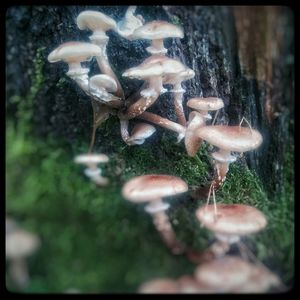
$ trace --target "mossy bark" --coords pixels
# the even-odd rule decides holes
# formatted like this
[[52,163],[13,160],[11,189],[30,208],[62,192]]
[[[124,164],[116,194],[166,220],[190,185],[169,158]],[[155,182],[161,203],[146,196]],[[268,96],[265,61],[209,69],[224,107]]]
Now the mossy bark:
[[[225,107],[218,115],[217,122],[225,124],[238,124],[243,116],[264,135],[264,143],[257,151],[246,153],[247,162],[260,176],[271,195],[280,188],[282,180],[282,167],[283,157],[290,134],[289,129],[290,121],[293,117],[293,90],[294,86],[293,51],[293,15],[291,9],[284,7],[262,7],[183,6],[185,7],[142,6],[137,8],[137,13],[142,15],[146,22],[159,19],[168,21],[183,27],[186,36],[182,39],[167,40],[164,45],[169,49],[168,56],[178,59],[196,72],[195,78],[185,82],[184,107],[189,98],[197,96],[219,96],[225,101]],[[49,134],[65,139],[70,144],[85,136],[88,143],[92,125],[92,107],[89,99],[65,74],[67,67],[64,63],[49,64],[46,56],[56,47],[63,42],[74,40],[89,41],[90,32],[79,30],[76,25],[76,17],[82,11],[88,9],[101,11],[119,21],[125,14],[126,6],[105,7],[101,6],[19,6],[9,8],[6,15],[7,111],[9,115],[14,115],[16,108],[10,99],[16,95],[24,97],[29,93],[35,68],[33,61],[39,48],[45,63],[43,69],[44,80],[34,100],[35,109],[34,122],[37,133],[42,136]],[[120,81],[127,97],[134,93],[141,86],[142,82],[124,78],[120,75],[130,67],[138,65],[149,55],[145,50],[149,43],[143,40],[129,41],[112,32],[107,32],[110,38],[107,51],[112,67]],[[150,110],[175,121],[174,107],[171,93],[165,93]],[[91,68],[90,76],[99,73],[96,61],[92,60],[89,64]],[[110,138],[121,138],[117,122]],[[104,145],[107,138],[97,134],[96,145]],[[161,128],[153,142],[159,143]]]

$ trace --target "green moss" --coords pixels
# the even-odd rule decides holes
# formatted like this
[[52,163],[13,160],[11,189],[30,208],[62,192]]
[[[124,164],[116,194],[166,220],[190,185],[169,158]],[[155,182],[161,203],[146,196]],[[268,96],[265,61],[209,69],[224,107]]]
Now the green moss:
[[[19,126],[13,126],[12,120],[6,120],[6,213],[18,220],[23,227],[38,234],[42,240],[42,245],[38,252],[28,260],[32,280],[25,292],[62,292],[69,288],[76,288],[83,292],[134,292],[141,283],[152,278],[166,276],[175,278],[185,274],[192,274],[195,267],[182,256],[176,257],[171,255],[163,245],[152,223],[150,216],[143,211],[143,205],[135,205],[124,200],[121,195],[121,188],[126,181],[134,176],[152,173],[164,173],[179,176],[191,186],[207,185],[211,178],[212,169],[208,154],[208,146],[203,145],[196,159],[187,156],[182,143],[176,145],[176,137],[168,132],[163,135],[160,143],[153,147],[150,140],[140,146],[126,146],[120,139],[107,135],[106,144],[97,149],[100,153],[106,147],[111,147],[110,162],[103,165],[104,175],[109,177],[111,184],[104,188],[99,188],[92,184],[83,174],[83,167],[73,163],[73,156],[86,150],[86,145],[79,141],[69,150],[61,141],[51,139],[39,140]],[[256,206],[265,213],[269,221],[268,229],[246,239],[245,244],[254,251],[258,258],[282,277],[285,283],[290,283],[293,278],[294,245],[293,234],[293,148],[286,153],[285,176],[286,180],[282,193],[272,200],[268,198],[258,177],[242,163],[232,164],[225,184],[216,194],[218,203],[243,203]],[[168,213],[179,239],[188,245],[200,249],[205,249],[213,239],[212,234],[200,226],[195,217],[195,211],[206,199],[193,200],[188,193],[179,197],[166,200],[173,203]],[[117,126],[117,118],[110,118],[97,133],[110,132]],[[30,118],[22,122],[30,129]],[[8,280],[8,289],[14,289]]]
[[172,16],[170,22],[171,20],[171,23],[175,24],[173,25],[183,26],[183,24],[179,17],[178,17],[174,15]]

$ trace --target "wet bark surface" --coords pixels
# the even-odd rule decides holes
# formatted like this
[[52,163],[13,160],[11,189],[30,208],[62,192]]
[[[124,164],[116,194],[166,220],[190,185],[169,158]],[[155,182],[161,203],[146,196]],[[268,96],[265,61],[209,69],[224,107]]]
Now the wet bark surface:
[[[195,71],[195,78],[185,82],[184,107],[189,98],[199,96],[217,96],[224,100],[225,106],[218,115],[217,123],[233,125],[239,123],[243,116],[251,123],[252,127],[258,129],[264,137],[264,143],[259,149],[245,154],[248,165],[256,171],[271,194],[280,187],[282,178],[282,165],[283,157],[290,134],[289,129],[290,121],[293,117],[293,90],[294,86],[293,51],[293,12],[287,8],[269,7],[229,7],[213,6],[181,7],[143,6],[137,8],[136,13],[142,15],[146,21],[157,20],[165,20],[182,26],[185,33],[184,39],[170,39],[165,41],[165,45],[168,50],[168,56],[179,60]],[[35,57],[37,50],[43,48],[42,54],[45,61],[43,72],[45,80],[35,99],[34,122],[37,134],[42,137],[50,133],[65,140],[69,143],[73,143],[84,135],[89,136],[91,131],[92,109],[89,98],[65,74],[68,65],[61,63],[50,64],[47,60],[48,54],[61,43],[74,40],[88,42],[91,32],[79,30],[76,25],[76,17],[82,11],[89,9],[100,11],[119,21],[125,14],[126,6],[105,7],[99,6],[70,6],[66,7],[46,6],[21,6],[9,8],[6,15],[6,60],[7,114],[13,116],[15,109],[14,104],[9,101],[15,95],[25,97],[30,89]],[[127,79],[120,75],[127,69],[137,65],[150,55],[144,50],[150,43],[144,40],[129,41],[112,32],[107,32],[110,38],[107,48],[109,60],[124,89],[126,97],[130,96],[142,85],[142,81]],[[149,110],[175,121],[173,101],[170,93],[165,93]],[[91,66],[90,76],[100,72],[94,59],[86,64]],[[121,138],[119,129],[116,125],[112,138]],[[152,141],[159,144],[159,138],[163,129],[158,129],[158,134]],[[105,139],[98,134],[96,144],[103,144]],[[186,117],[189,112],[186,108]]]

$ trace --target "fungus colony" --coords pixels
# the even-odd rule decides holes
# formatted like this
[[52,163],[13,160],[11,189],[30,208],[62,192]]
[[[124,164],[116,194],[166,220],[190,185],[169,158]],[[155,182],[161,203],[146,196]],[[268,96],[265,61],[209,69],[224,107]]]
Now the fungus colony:
[[[153,21],[145,24],[143,17],[135,14],[136,7],[130,5],[123,20],[117,23],[111,18],[100,12],[94,11],[82,11],[77,18],[78,29],[91,30],[90,43],[76,42],[68,42],[61,45],[50,53],[48,57],[49,62],[63,61],[70,66],[67,73],[91,99],[93,110],[93,131],[88,153],[77,156],[74,161],[88,166],[84,174],[101,187],[109,182],[102,176],[97,164],[108,161],[108,156],[91,153],[94,145],[96,129],[112,114],[117,115],[120,121],[121,137],[127,145],[140,145],[157,130],[153,125],[161,126],[178,134],[178,142],[183,140],[188,155],[194,157],[204,141],[219,149],[211,154],[214,161],[216,173],[209,190],[208,201],[212,190],[213,192],[224,183],[229,166],[237,158],[230,152],[243,152],[256,149],[263,141],[261,134],[250,127],[215,125],[205,125],[211,118],[210,111],[217,112],[225,106],[222,99],[214,97],[201,98],[197,97],[187,100],[187,105],[191,110],[187,121],[183,105],[183,96],[185,91],[181,84],[195,76],[195,72],[177,60],[166,57],[167,51],[164,45],[164,38],[183,38],[184,34],[182,28],[164,21]],[[139,293],[215,293],[266,292],[281,285],[279,278],[257,262],[228,255],[231,244],[240,243],[240,237],[255,233],[264,228],[267,223],[264,215],[254,207],[244,205],[216,204],[214,197],[214,206],[207,204],[196,211],[196,215],[203,226],[215,233],[216,241],[205,253],[196,253],[178,241],[166,212],[170,205],[161,199],[188,191],[188,185],[180,178],[172,176],[151,174],[132,178],[123,186],[122,194],[125,199],[135,203],[148,202],[145,211],[151,215],[155,226],[164,242],[173,254],[186,254],[189,259],[199,264],[193,276],[185,275],[176,280],[165,278],[156,279],[143,284],[139,289]],[[152,43],[146,50],[150,56],[139,65],[129,68],[121,76],[145,81],[140,90],[126,100],[123,89],[108,60],[106,49],[109,38],[105,33],[111,29],[127,40],[146,39]],[[173,93],[174,106],[177,123],[146,110],[158,100],[160,95],[167,92]],[[81,66],[82,62],[89,61],[92,57],[96,58],[101,74],[88,78],[89,69]],[[154,124],[140,123],[129,133],[129,121],[134,118]],[[163,85],[172,85],[172,89],[168,91]]]

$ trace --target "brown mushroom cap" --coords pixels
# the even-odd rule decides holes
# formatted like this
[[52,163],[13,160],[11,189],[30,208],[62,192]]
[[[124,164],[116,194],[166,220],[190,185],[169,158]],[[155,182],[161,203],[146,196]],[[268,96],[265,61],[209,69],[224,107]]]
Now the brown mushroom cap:
[[145,175],[136,177],[130,180],[123,186],[122,193],[123,197],[130,201],[135,202],[145,202],[155,200],[163,198],[161,197],[173,196],[180,193],[187,192],[188,188],[187,184],[183,180],[178,177],[167,175],[162,175],[153,174],[149,175]]
[[90,86],[93,88],[104,88],[106,91],[111,92],[116,92],[117,90],[117,84],[115,80],[110,76],[105,74],[97,74],[99,75],[92,76],[90,79]]
[[146,139],[152,135],[156,130],[156,128],[152,125],[145,123],[139,123],[135,125],[133,129],[130,138],[126,141],[129,143],[138,144],[142,144],[144,141]]
[[193,98],[189,100],[188,99],[187,106],[195,110],[212,111],[218,110],[224,107],[224,103],[222,99],[214,97],[208,97],[204,98],[196,97],[198,98]]
[[40,243],[39,239],[36,235],[20,229],[17,229],[12,232],[6,235],[6,257],[9,259],[15,259],[25,257],[33,253],[38,247]]
[[173,38],[179,37],[177,38],[183,38],[184,36],[183,29],[178,26],[172,24],[165,21],[152,21],[138,28],[133,32],[132,37],[134,39],[149,39],[151,40],[168,38],[174,37]]
[[80,154],[82,155],[77,155],[74,160],[76,162],[74,163],[88,164],[95,163],[95,164],[104,162],[108,162],[109,161],[109,157],[107,155],[103,154]]
[[85,29],[89,29],[93,31],[102,31],[104,32],[111,29],[117,29],[117,25],[115,21],[115,20],[100,12],[96,11],[87,10],[80,13],[77,18],[77,24],[78,28],[82,30]]
[[152,76],[157,76],[171,74],[175,74],[186,70],[186,67],[180,62],[176,60],[160,55],[153,55],[146,59],[143,63],[138,66],[129,69],[124,72],[122,76],[133,78],[142,79],[148,78]]
[[230,291],[235,288],[247,283],[248,278],[250,277],[253,271],[253,265],[250,263],[241,259],[242,258],[231,256],[223,256],[225,257],[218,258],[208,262],[202,263],[195,271],[195,277],[199,282],[216,289],[220,291]]
[[261,134],[256,130],[245,127],[237,126],[233,126],[217,125],[215,126],[205,126],[198,129],[195,133],[201,138],[205,140],[209,143],[215,146],[228,151],[243,152],[255,149],[255,148],[259,147],[263,140]]
[[218,234],[247,235],[258,231],[262,229],[267,225],[267,221],[263,213],[254,207],[246,205],[238,204],[217,204],[217,217],[215,214],[214,205],[209,205],[200,207],[196,212],[196,215],[199,221],[207,228]]
[[91,57],[99,55],[101,51],[101,49],[96,45],[89,43],[82,42],[78,42],[74,41],[75,42],[67,42],[62,44],[48,55],[48,61],[51,63],[57,62],[62,60],[68,63],[75,62],[81,62],[89,60]]
[[139,289],[139,293],[144,294],[164,293],[178,293],[179,291],[177,282],[174,280],[169,279],[165,278],[160,278],[162,279],[155,279],[147,282],[141,285]]

